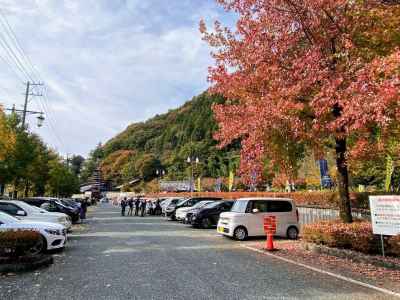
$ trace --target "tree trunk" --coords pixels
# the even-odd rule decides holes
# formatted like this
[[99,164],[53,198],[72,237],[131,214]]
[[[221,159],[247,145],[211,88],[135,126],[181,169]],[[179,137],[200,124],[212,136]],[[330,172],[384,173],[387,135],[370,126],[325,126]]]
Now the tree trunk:
[[347,223],[351,223],[353,221],[352,219],[350,199],[349,192],[349,182],[346,152],[347,151],[346,138],[335,138],[336,146],[335,145],[336,152],[336,160],[337,168],[338,172],[337,181],[339,192],[339,210],[340,218],[343,222]]

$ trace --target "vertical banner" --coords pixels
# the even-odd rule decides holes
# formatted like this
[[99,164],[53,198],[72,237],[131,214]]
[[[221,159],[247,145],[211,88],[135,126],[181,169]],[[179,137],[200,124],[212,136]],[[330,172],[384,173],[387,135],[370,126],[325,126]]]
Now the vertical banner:
[[390,191],[391,181],[392,176],[394,171],[394,166],[392,157],[389,155],[387,155],[386,162],[386,170],[385,187],[385,191],[388,192]]
[[234,182],[234,174],[233,170],[230,170],[229,173],[228,186],[229,192],[231,192],[233,188]]
[[201,179],[199,176],[197,179],[197,192],[201,192]]
[[220,177],[216,179],[215,187],[215,191],[217,192],[221,192],[221,189],[222,181]]

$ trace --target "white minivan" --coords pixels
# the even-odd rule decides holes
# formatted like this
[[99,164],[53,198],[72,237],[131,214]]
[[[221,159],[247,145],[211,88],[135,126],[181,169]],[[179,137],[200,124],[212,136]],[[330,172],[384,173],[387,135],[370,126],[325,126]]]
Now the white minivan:
[[217,228],[218,233],[240,240],[244,240],[250,236],[265,236],[264,227],[264,217],[269,216],[276,216],[276,236],[286,237],[290,239],[297,239],[299,231],[299,221],[298,210],[297,210],[293,200],[284,198],[241,198],[236,200],[230,212],[223,212],[220,216]]

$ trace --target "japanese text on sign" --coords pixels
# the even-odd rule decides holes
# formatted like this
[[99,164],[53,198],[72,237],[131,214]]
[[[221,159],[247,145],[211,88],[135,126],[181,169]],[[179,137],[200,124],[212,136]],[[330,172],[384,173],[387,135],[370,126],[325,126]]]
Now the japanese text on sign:
[[369,198],[371,213],[371,218],[373,233],[383,235],[396,235],[400,234],[400,196],[370,196]]

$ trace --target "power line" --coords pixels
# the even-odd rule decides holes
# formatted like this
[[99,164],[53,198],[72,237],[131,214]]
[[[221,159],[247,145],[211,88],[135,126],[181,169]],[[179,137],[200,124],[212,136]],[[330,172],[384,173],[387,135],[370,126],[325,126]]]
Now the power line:
[[36,75],[39,79],[40,77],[39,73],[37,70],[35,66],[32,62],[30,58],[26,53],[21,45],[21,44],[15,33],[12,28],[4,14],[1,8],[0,10],[0,18],[3,25],[3,27],[7,29],[6,31],[11,41],[14,42],[15,47],[22,57],[23,57],[30,67],[32,72],[32,75]]
[[[14,64],[21,73],[28,78],[33,81],[35,81],[32,76],[36,77],[37,81],[41,81],[42,76],[38,70],[24,50],[16,35],[7,19],[4,14],[0,8],[0,23],[4,30],[6,36],[13,46],[10,46],[6,38],[0,35],[0,42],[5,50],[9,58]],[[53,124],[54,123],[52,116],[53,113],[46,92],[43,96],[43,101],[39,97],[39,103],[43,110],[46,114],[51,134],[54,136],[57,142],[63,149],[68,150],[64,143],[62,141],[57,134],[55,128]],[[13,49],[14,46],[19,55],[17,55]],[[9,66],[12,67],[12,63],[8,63]],[[18,78],[20,78],[17,73],[16,74]],[[14,73],[16,71],[13,69]]]

